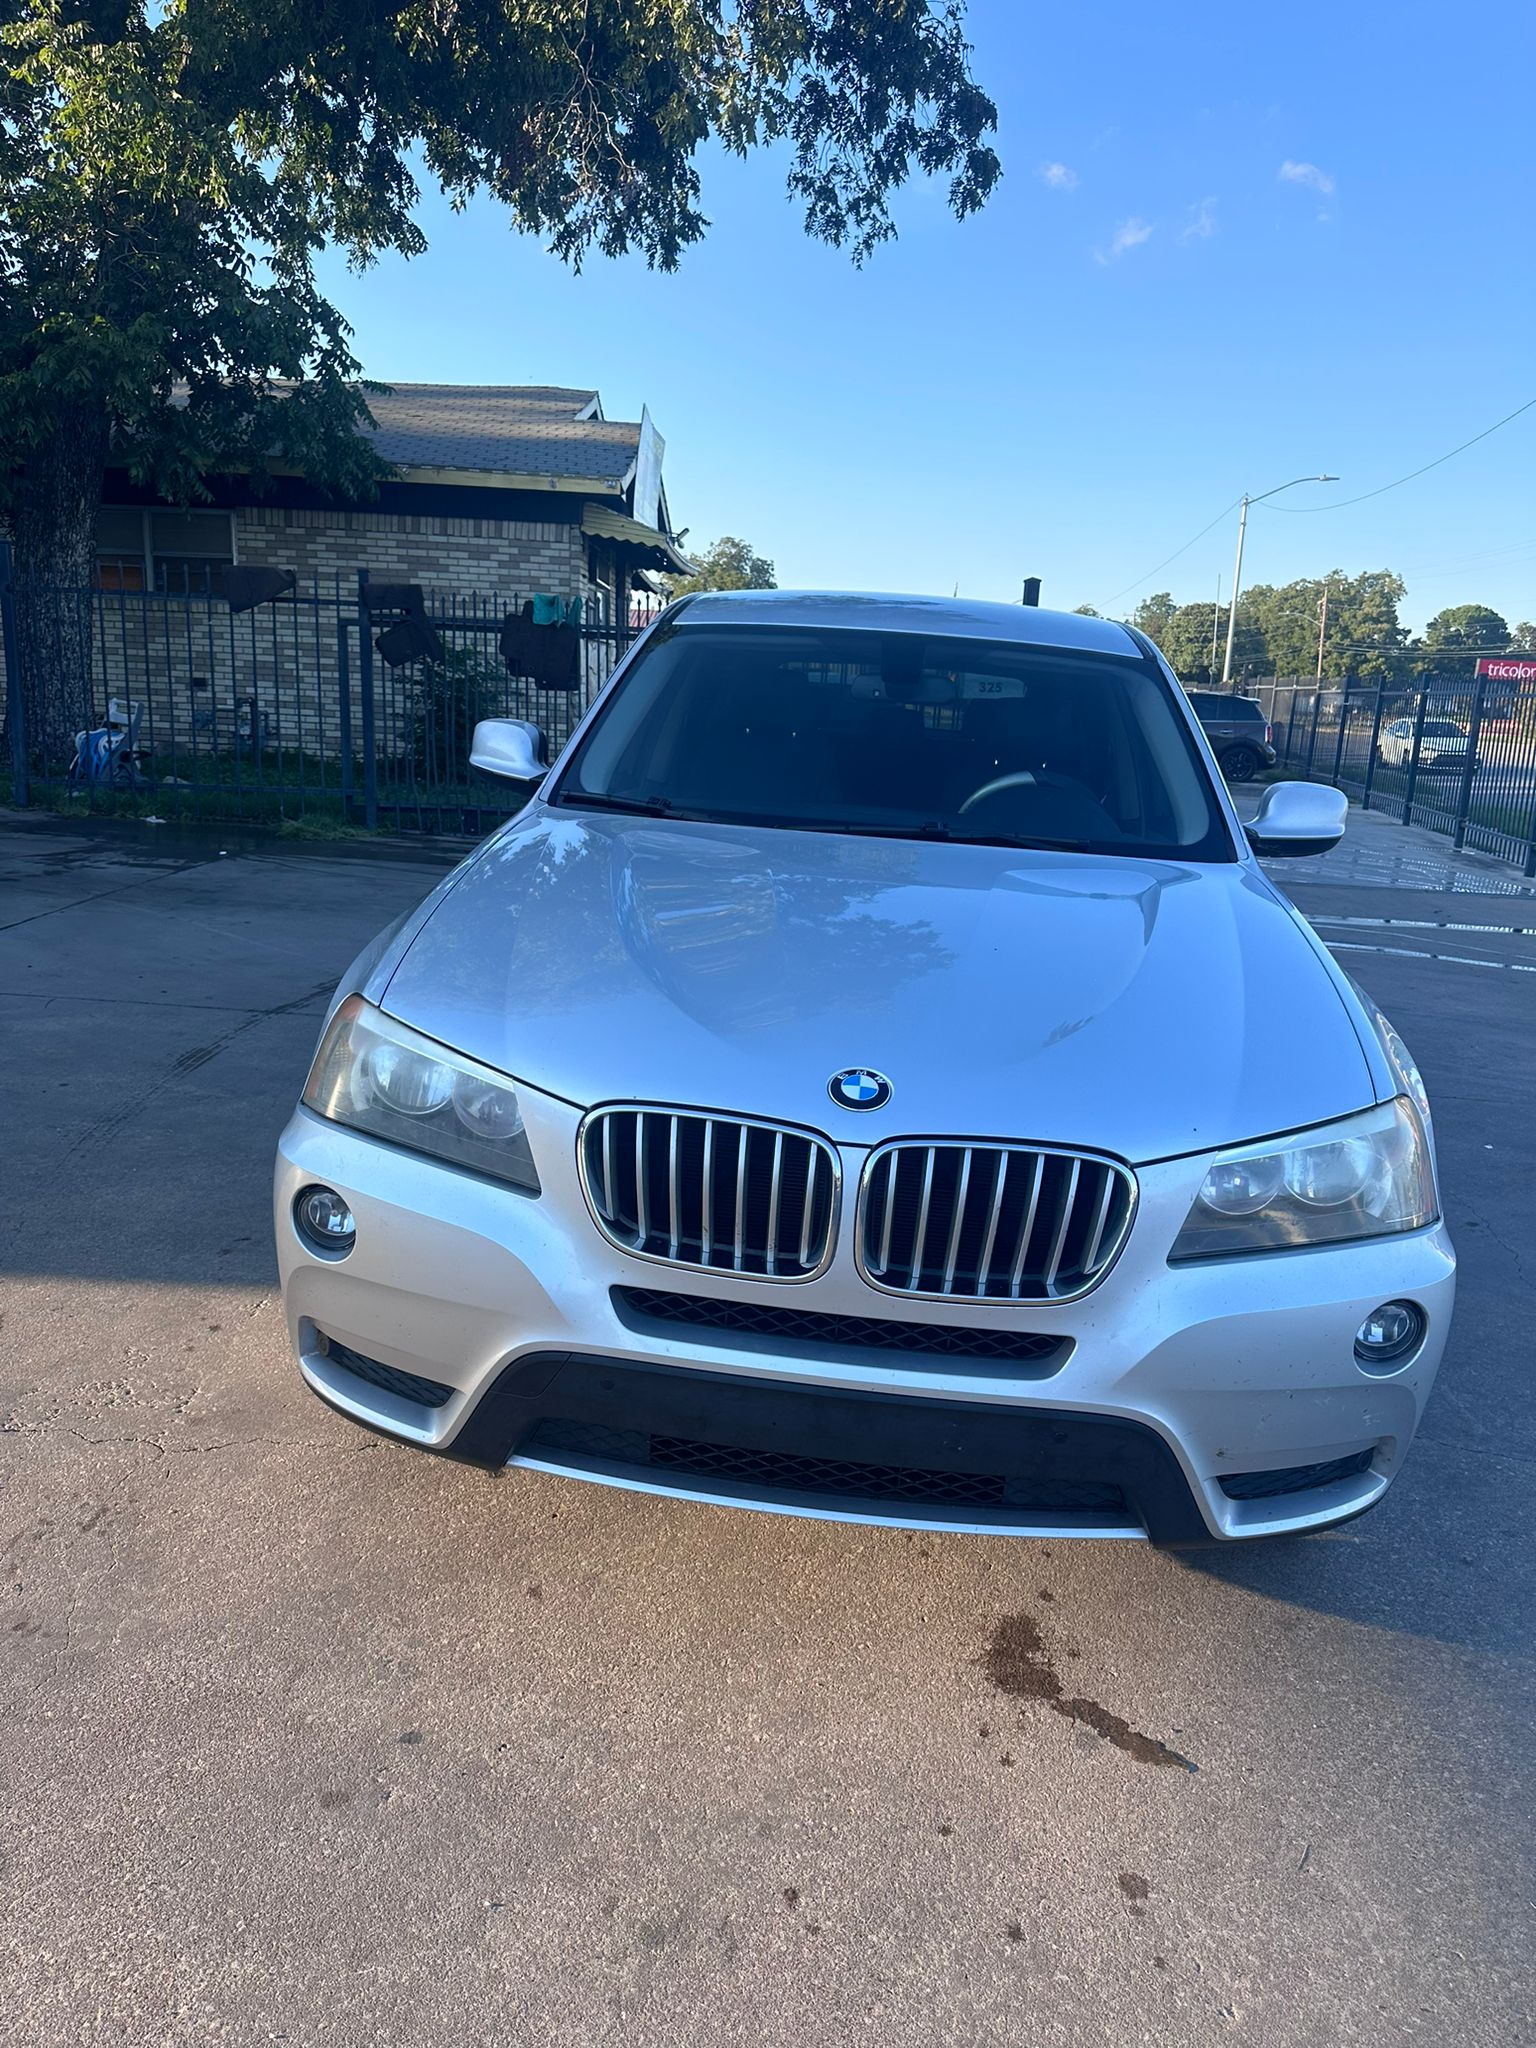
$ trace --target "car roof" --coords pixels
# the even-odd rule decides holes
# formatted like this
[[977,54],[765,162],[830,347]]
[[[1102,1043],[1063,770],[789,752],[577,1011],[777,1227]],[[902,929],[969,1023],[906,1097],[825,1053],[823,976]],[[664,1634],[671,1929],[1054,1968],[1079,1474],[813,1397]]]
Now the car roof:
[[677,617],[688,625],[743,624],[941,635],[1142,658],[1142,648],[1126,627],[1115,621],[1085,615],[981,600],[896,594],[772,590],[699,593],[682,600]]

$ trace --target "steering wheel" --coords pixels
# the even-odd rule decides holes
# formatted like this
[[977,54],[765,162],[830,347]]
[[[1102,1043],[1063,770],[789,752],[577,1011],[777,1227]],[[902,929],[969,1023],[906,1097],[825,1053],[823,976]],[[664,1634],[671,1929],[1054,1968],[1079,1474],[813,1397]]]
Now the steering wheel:
[[1096,804],[1101,801],[1086,784],[1078,779],[1055,771],[1043,770],[1033,771],[1025,770],[1013,772],[997,778],[973,792],[959,807],[959,815],[963,815],[985,800],[1012,788],[1031,785],[1042,785],[1060,788],[1080,794]]

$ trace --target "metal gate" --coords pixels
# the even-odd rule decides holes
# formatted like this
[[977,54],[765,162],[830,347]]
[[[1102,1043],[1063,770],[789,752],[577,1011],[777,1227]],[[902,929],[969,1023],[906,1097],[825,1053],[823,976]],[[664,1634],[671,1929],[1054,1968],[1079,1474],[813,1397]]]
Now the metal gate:
[[13,582],[8,552],[0,542],[0,618],[5,666],[7,739],[14,800],[79,813],[266,821],[479,835],[520,807],[516,789],[469,766],[469,738],[479,717],[516,716],[540,726],[553,759],[636,634],[634,628],[586,620],[574,630],[579,647],[560,688],[510,673],[498,647],[505,619],[522,608],[521,593],[425,592],[421,618],[434,648],[391,663],[376,646],[388,616],[371,605],[367,573],[297,586],[243,613],[211,594],[92,589],[47,595],[88,609],[92,659],[68,709],[76,731],[100,735],[94,777],[72,772],[73,748],[43,747],[35,701],[18,654],[17,606],[28,598]]

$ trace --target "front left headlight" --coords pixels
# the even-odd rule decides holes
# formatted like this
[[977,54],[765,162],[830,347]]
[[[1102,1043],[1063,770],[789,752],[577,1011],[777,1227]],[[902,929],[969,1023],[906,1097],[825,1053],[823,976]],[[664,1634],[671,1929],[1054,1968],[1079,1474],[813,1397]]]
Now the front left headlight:
[[301,1099],[313,1112],[366,1134],[537,1194],[540,1188],[515,1089],[509,1080],[424,1037],[352,994],[339,1006],[322,1039]]
[[1170,1262],[1341,1243],[1416,1230],[1435,1221],[1438,1211],[1433,1165],[1424,1127],[1415,1104],[1403,1096],[1333,1125],[1281,1140],[1232,1149],[1212,1162],[1170,1254]]

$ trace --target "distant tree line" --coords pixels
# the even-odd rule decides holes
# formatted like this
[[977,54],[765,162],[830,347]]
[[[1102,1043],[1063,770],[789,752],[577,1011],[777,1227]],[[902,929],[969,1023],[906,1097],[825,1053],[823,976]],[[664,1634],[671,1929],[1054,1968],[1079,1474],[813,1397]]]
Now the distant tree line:
[[[1282,586],[1254,585],[1239,597],[1232,660],[1233,677],[1308,676],[1316,673],[1321,600],[1327,588],[1327,619],[1323,650],[1324,679],[1409,680],[1413,675],[1469,669],[1475,655],[1493,652],[1536,653],[1536,621],[1511,625],[1493,608],[1474,602],[1446,608],[1429,621],[1422,638],[1412,638],[1398,615],[1407,588],[1402,578],[1387,569],[1347,576],[1337,571],[1322,579],[1300,579]],[[1155,641],[1184,682],[1206,683],[1222,675],[1228,610],[1209,601],[1179,604],[1165,591],[1142,600],[1128,621]]]

